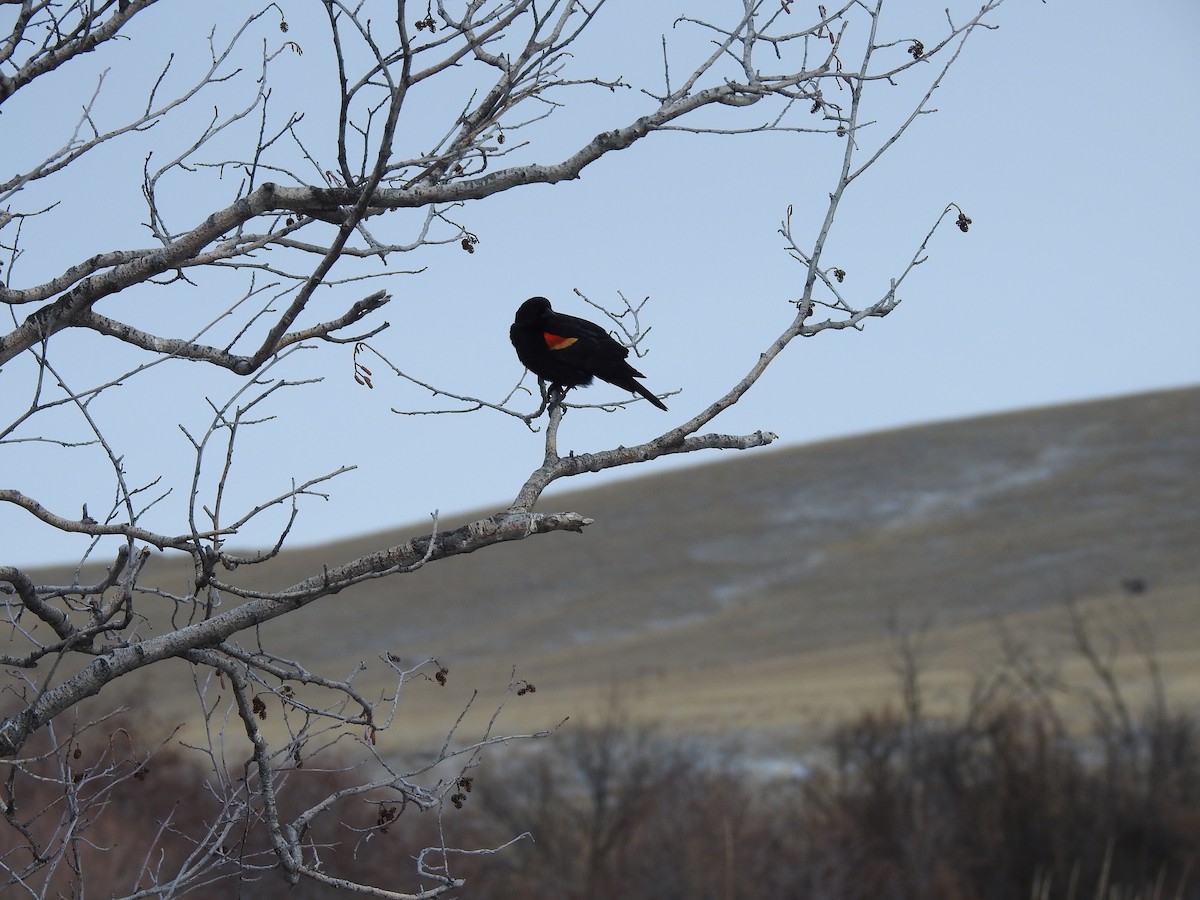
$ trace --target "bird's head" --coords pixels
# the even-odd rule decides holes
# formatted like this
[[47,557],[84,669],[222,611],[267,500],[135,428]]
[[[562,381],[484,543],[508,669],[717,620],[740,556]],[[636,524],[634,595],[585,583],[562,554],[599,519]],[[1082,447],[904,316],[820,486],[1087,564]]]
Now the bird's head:
[[515,321],[520,324],[538,325],[552,309],[550,303],[545,297],[533,297],[524,302],[517,311]]

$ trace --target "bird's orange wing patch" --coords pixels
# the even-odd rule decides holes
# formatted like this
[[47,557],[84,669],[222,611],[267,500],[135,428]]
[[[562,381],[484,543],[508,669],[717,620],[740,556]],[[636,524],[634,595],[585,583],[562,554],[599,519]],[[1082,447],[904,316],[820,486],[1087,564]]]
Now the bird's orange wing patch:
[[552,350],[561,350],[571,346],[577,342],[578,338],[572,337],[564,337],[548,332],[544,332],[543,337],[548,348]]

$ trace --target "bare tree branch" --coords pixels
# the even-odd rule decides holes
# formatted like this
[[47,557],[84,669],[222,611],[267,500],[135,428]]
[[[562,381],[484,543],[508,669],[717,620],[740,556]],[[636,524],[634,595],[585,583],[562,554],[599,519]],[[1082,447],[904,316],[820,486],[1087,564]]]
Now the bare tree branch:
[[[0,501],[33,530],[86,539],[75,574],[41,585],[17,560],[0,564],[0,607],[10,632],[0,690],[0,755],[10,761],[3,820],[22,853],[0,853],[0,886],[40,897],[68,893],[88,876],[89,836],[111,793],[147,768],[124,724],[112,726],[102,766],[72,770],[78,743],[109,717],[63,731],[70,714],[127,675],[172,658],[192,666],[201,736],[187,746],[204,760],[212,814],[180,860],[160,849],[179,829],[173,813],[152,833],[116,897],[174,896],[268,873],[377,897],[433,898],[459,888],[454,855],[495,853],[431,845],[415,859],[414,889],[349,881],[327,870],[305,830],[335,818],[340,801],[384,794],[421,809],[439,810],[456,789],[437,767],[460,766],[459,779],[494,744],[551,733],[504,734],[497,721],[508,699],[533,691],[515,675],[481,734],[467,737],[467,704],[431,758],[405,773],[374,743],[401,716],[400,691],[410,680],[444,684],[448,670],[434,659],[410,667],[377,650],[396,680],[389,696],[372,696],[354,683],[365,662],[336,677],[272,651],[259,626],[367,581],[404,575],[457,556],[556,531],[582,532],[593,520],[579,512],[534,512],[547,486],[560,479],[692,452],[762,448],[778,438],[765,428],[740,435],[711,430],[717,417],[740,402],[797,338],[863,327],[895,310],[948,216],[965,232],[971,221],[957,204],[938,202],[931,227],[885,283],[850,290],[843,271],[822,259],[846,196],[924,115],[975,31],[986,27],[1001,0],[991,0],[922,40],[888,25],[883,0],[848,2],[801,17],[793,4],[744,0],[705,18],[686,8],[662,43],[662,83],[639,84],[616,57],[583,41],[612,10],[603,0],[475,0],[462,4],[327,0],[318,8],[264,3],[225,23],[205,6],[160,0],[0,3],[0,106],[22,140],[7,141],[0,205],[0,453],[35,447],[102,465],[77,516],[47,489],[46,472],[11,474]],[[740,135],[773,132],[788,140],[839,142],[840,156],[814,218],[783,217],[783,248],[799,265],[796,287],[776,291],[787,315],[744,373],[693,416],[638,445],[560,453],[563,416],[620,410],[630,400],[575,405],[555,387],[518,382],[502,397],[479,398],[391,360],[399,355],[364,341],[382,334],[389,290],[352,295],[359,281],[419,273],[438,263],[430,249],[453,244],[474,253],[470,205],[511,191],[599,175],[593,164],[663,133]],[[277,400],[320,380],[312,370],[283,375],[300,350],[353,343],[354,377],[375,388],[368,354],[448,408],[408,413],[498,413],[502,421],[543,433],[544,443],[508,509],[449,530],[438,527],[403,543],[313,571],[291,585],[241,576],[280,555],[306,502],[333,497],[326,485],[354,463],[268,486],[259,473],[244,479],[247,438],[277,416]],[[177,398],[186,475],[169,479],[132,461],[144,437],[115,418],[107,399],[151,384],[175,360],[218,379]],[[299,805],[282,802],[303,764],[350,743],[372,768]],[[637,356],[652,342],[643,304],[620,299],[606,326]],[[621,101],[575,133],[552,117],[594,93]],[[13,811],[24,784],[54,784],[60,798],[29,819]],[[916,85],[908,105],[890,117],[864,100],[903,82]],[[267,547],[231,550],[233,536],[269,519]],[[185,578],[148,565],[152,547],[186,563]],[[176,11],[207,19],[203,30],[168,27],[161,17]],[[1110,665],[1082,625],[1075,637],[1099,671]],[[62,238],[67,219],[91,226],[83,241]]]

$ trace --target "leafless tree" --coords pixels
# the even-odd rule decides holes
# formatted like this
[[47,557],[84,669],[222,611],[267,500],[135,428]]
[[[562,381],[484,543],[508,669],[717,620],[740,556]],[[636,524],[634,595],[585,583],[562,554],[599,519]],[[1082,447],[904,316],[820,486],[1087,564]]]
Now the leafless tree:
[[[850,292],[822,254],[844,197],[922,115],[972,33],[986,27],[1000,0],[945,15],[935,34],[884,34],[883,0],[803,8],[791,0],[682,4],[651,85],[622,77],[618,54],[582,40],[607,15],[637,28],[641,8],[598,0],[480,0],[272,2],[247,15],[244,4],[182,4],[165,0],[27,0],[0,5],[0,115],[37,124],[18,136],[4,125],[0,201],[0,307],[8,312],[0,343],[0,453],[27,444],[104,459],[113,502],[108,509],[56,510],[39,501],[39,482],[0,488],[0,501],[20,511],[28,527],[90,540],[73,580],[36,584],[26,565],[0,564],[0,594],[9,626],[0,755],[8,759],[0,863],[5,891],[36,896],[86,877],[79,850],[94,812],[81,807],[70,760],[86,727],[63,716],[128,674],[171,658],[189,661],[201,686],[217,679],[246,738],[239,752],[210,694],[201,689],[217,812],[187,858],[171,868],[154,852],[159,835],[145,835],[146,861],[128,885],[129,897],[176,895],[220,880],[277,870],[292,884],[305,880],[383,897],[432,897],[459,886],[445,847],[421,855],[411,894],[390,885],[346,884],[327,872],[306,831],[343,793],[284,816],[278,799],[288,776],[321,748],[354,736],[375,766],[356,791],[385,791],[415,806],[433,807],[458,793],[459,773],[423,787],[374,748],[395,717],[400,687],[414,678],[445,677],[436,662],[406,667],[394,660],[396,693],[382,700],[270,652],[254,635],[257,626],[371,579],[391,577],[500,543],[588,526],[584,513],[533,509],[548,484],[564,477],[708,449],[764,447],[776,438],[768,430],[729,435],[705,430],[719,414],[738,402],[794,339],[863,325],[892,311],[935,230],[949,218],[964,232],[971,222],[954,203],[945,207],[893,277],[869,296]],[[500,402],[454,394],[398,366],[396,371],[462,410],[511,416],[517,427],[544,428],[544,453],[506,510],[452,531],[439,530],[268,590],[248,588],[238,574],[278,555],[302,506],[345,469],[305,478],[277,496],[246,496],[229,478],[246,430],[270,418],[281,394],[305,390],[309,379],[286,377],[284,361],[304,348],[354,344],[358,378],[367,383],[389,293],[364,286],[382,276],[420,270],[434,244],[475,245],[463,204],[522,188],[583,177],[592,163],[667,130],[736,136],[774,131],[840,148],[823,211],[801,223],[788,208],[779,233],[799,266],[790,319],[741,379],[694,416],[640,445],[563,456],[557,449],[562,397],[523,409],[517,386]],[[113,422],[109,397],[180,361],[227,372],[227,399],[209,402],[206,428],[185,430],[193,456],[190,482],[173,486],[125,465],[130,430]],[[558,151],[554,123],[596,94],[625,93],[626,120]],[[274,545],[256,554],[235,554],[227,542],[266,512],[283,510],[285,522]],[[907,79],[916,100],[886,128],[870,120],[864,98]],[[43,811],[23,808],[20,786],[53,762],[64,801]],[[454,757],[461,773],[500,732],[490,729],[459,744],[448,741],[428,768]],[[229,829],[252,818],[266,830],[266,852],[239,856],[227,841]],[[152,547],[190,561],[186,589],[146,564]],[[186,519],[163,531],[149,513],[174,489],[187,495]],[[288,738],[271,738],[260,725],[266,699],[286,712]],[[614,319],[631,346],[644,338],[633,303]],[[90,224],[84,249],[61,235],[81,220]],[[210,16],[200,33],[172,16]],[[86,82],[82,109],[60,100]],[[140,213],[120,218],[140,189]],[[82,564],[100,561],[106,570],[93,579]],[[87,777],[126,778],[114,767]],[[146,629],[147,616],[170,627]]]

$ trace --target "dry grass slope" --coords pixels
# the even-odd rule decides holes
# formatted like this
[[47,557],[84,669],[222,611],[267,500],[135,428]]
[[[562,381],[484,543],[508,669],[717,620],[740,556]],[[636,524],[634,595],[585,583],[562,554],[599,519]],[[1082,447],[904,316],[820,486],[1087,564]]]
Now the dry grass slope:
[[[449,686],[414,684],[405,701],[402,740],[413,748],[441,738],[474,687],[483,692],[476,727],[506,686],[511,666],[539,689],[504,713],[506,730],[536,729],[594,710],[616,681],[636,714],[684,732],[750,729],[770,744],[896,695],[889,621],[928,629],[923,641],[927,699],[946,706],[963,703],[969,683],[997,657],[997,621],[1049,651],[1066,641],[1063,602],[1068,598],[1117,624],[1133,610],[1153,624],[1160,658],[1175,700],[1195,703],[1200,693],[1200,389],[1187,389],[912,428],[740,457],[543,500],[543,509],[574,509],[597,520],[583,535],[556,535],[491,549],[328,598],[263,630],[273,651],[302,659],[311,668],[339,676],[365,660],[364,686],[387,676],[378,655],[389,652],[410,660],[436,655],[450,670]],[[257,586],[275,588],[422,530],[423,525],[287,553],[269,567],[236,574]],[[174,722],[195,716],[181,663],[137,691],[135,702]],[[1135,689],[1144,672],[1129,651],[1119,663]],[[1122,579],[1144,578],[1151,589],[1136,596],[1122,590]]]

